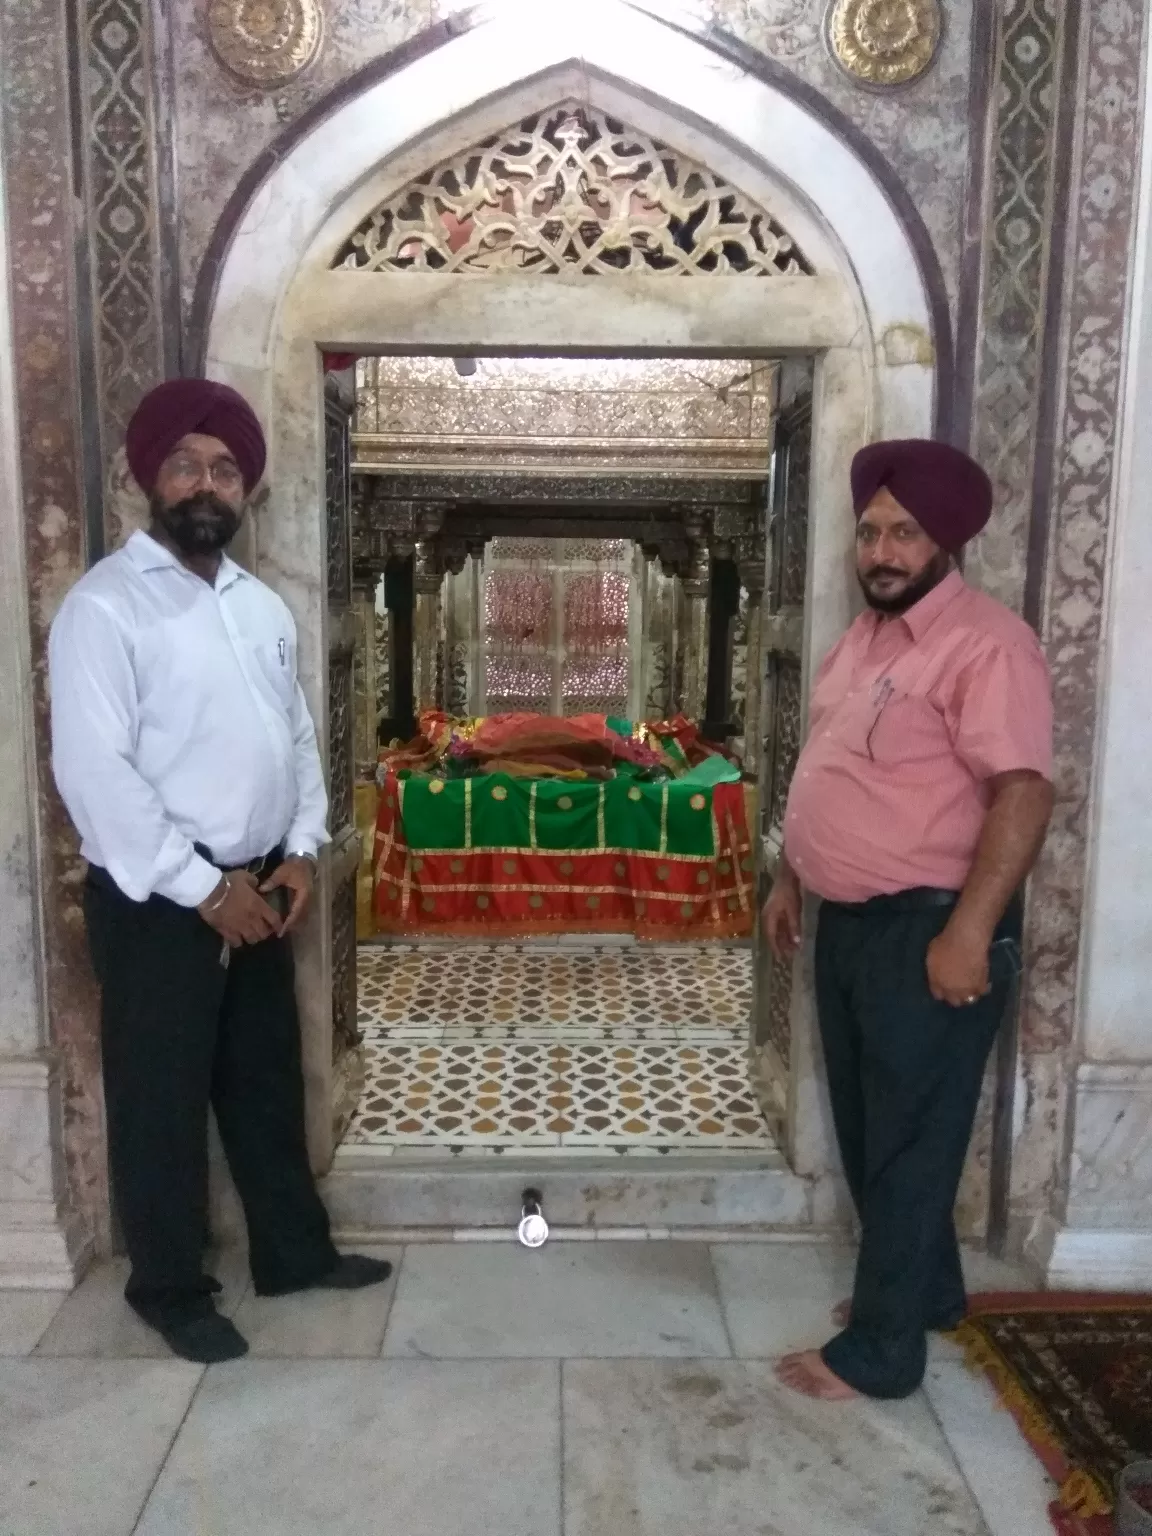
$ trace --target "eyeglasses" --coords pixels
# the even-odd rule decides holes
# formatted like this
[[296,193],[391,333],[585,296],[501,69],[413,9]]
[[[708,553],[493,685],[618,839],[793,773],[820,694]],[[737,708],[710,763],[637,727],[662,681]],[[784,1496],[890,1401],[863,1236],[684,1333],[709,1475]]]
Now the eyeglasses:
[[187,454],[180,453],[167,460],[164,465],[164,471],[171,480],[186,486],[200,483],[205,474],[217,490],[227,493],[234,493],[243,486],[243,474],[231,460],[222,459],[212,464],[206,464]]

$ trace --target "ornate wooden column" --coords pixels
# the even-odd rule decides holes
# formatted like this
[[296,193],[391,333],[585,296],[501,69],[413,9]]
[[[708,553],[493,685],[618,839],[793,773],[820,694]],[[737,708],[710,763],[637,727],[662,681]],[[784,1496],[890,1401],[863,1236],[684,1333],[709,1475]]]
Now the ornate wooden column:
[[376,601],[377,587],[383,572],[371,566],[366,569],[358,563],[354,570],[353,599],[352,607],[356,626],[356,661],[354,673],[354,699],[355,767],[357,779],[362,780],[374,775],[378,754],[377,725],[379,712],[378,698],[376,627]]
[[[800,749],[803,708],[801,663],[806,592],[812,399],[809,394],[783,411],[777,424],[769,531],[766,594],[762,606],[760,643],[765,671],[760,830],[773,865],[783,842],[783,823],[790,783]],[[756,1043],[765,1054],[770,1076],[786,1082],[791,1064],[793,963],[774,959],[763,944],[758,953],[754,1008]]]
[[762,717],[764,689],[763,623],[765,571],[762,546],[760,558],[739,561],[738,567],[741,583],[748,595],[746,630],[745,681],[745,700],[743,730],[744,745],[743,760],[745,771],[758,778],[763,749],[762,738],[763,734]]
[[353,698],[353,667],[358,631],[352,591],[352,507],[349,438],[351,408],[332,379],[325,391],[326,511],[328,627],[328,751],[331,848],[327,851],[325,888],[330,906],[330,961],[332,1024],[332,1106],[334,1143],[338,1143],[357,1104],[363,1083],[363,1058],[357,1019],[356,896],[361,844],[355,826],[354,789],[356,749]]

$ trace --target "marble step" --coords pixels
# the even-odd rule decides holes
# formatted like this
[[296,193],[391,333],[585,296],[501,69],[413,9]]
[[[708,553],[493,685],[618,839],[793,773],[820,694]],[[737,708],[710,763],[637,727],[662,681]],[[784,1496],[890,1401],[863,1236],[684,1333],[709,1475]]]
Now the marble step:
[[342,1148],[320,1187],[339,1238],[384,1238],[399,1231],[481,1236],[512,1232],[520,1216],[520,1196],[527,1186],[542,1191],[544,1212],[554,1231],[673,1236],[736,1230],[762,1232],[811,1230],[813,1223],[811,1191],[777,1153],[668,1154],[660,1157],[567,1155],[562,1149],[546,1156],[457,1157],[428,1155],[388,1156],[366,1148]]

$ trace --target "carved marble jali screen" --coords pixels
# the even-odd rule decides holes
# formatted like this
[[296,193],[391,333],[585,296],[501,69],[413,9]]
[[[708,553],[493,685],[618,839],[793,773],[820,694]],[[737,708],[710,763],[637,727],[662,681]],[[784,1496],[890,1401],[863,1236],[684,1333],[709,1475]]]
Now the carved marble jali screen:
[[500,537],[492,541],[486,562],[483,626],[485,706],[489,713],[519,710],[568,715],[596,712],[624,716],[628,711],[632,659],[629,650],[630,566],[633,548],[626,539],[539,539]]
[[488,272],[518,270],[538,275],[571,272],[591,275],[633,272],[660,275],[810,275],[813,268],[773,216],[709,169],[596,109],[569,102],[520,122],[439,166],[377,207],[360,225],[337,256],[334,267],[366,271]]

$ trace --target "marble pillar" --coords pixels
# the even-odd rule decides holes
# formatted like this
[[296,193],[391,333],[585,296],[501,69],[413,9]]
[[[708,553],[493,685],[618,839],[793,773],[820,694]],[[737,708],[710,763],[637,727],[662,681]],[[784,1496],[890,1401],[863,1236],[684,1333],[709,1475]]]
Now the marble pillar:
[[634,545],[630,578],[628,624],[629,650],[631,661],[629,675],[629,718],[636,720],[643,719],[648,691],[651,652],[649,637],[649,564],[639,545]]
[[[1152,683],[1146,659],[1152,643],[1152,615],[1147,598],[1152,575],[1152,521],[1148,518],[1147,487],[1152,481],[1152,442],[1144,422],[1152,375],[1152,139],[1146,135],[1129,338],[1123,389],[1124,406],[1104,641],[1104,671],[1088,892],[1084,917],[1081,991],[1073,1081],[1064,1087],[1070,1127],[1064,1183],[1033,1230],[1029,1247],[1053,1284],[1088,1288],[1145,1289],[1152,1266],[1152,1008],[1152,794],[1147,767],[1152,745]],[[1149,81],[1145,120],[1152,111],[1152,85]]]
[[[0,220],[0,658],[0,923],[0,1283],[0,1287],[69,1289],[91,1252],[86,1225],[69,1202],[63,1150],[62,1081],[58,1058],[48,1042],[41,874],[38,856],[39,825],[24,515],[9,297],[9,266],[6,229]],[[3,203],[3,177],[0,173],[0,207]]]
[[667,655],[668,659],[665,713],[665,717],[670,719],[683,708],[685,667],[684,636],[685,601],[682,579],[677,571],[670,569],[666,572],[668,589],[667,598]]
[[437,567],[434,554],[425,544],[417,547],[415,573],[415,607],[413,631],[414,659],[414,689],[417,712],[439,707],[441,692],[439,657],[442,613],[441,597],[444,577]]
[[482,553],[482,547],[479,553],[470,553],[468,571],[471,599],[469,607],[468,679],[468,713],[474,717],[482,715],[485,709],[485,650],[484,646]]
[[694,546],[689,569],[682,582],[684,621],[684,659],[683,708],[685,715],[694,722],[700,722],[704,716],[708,666],[709,555],[706,546],[699,544]]

